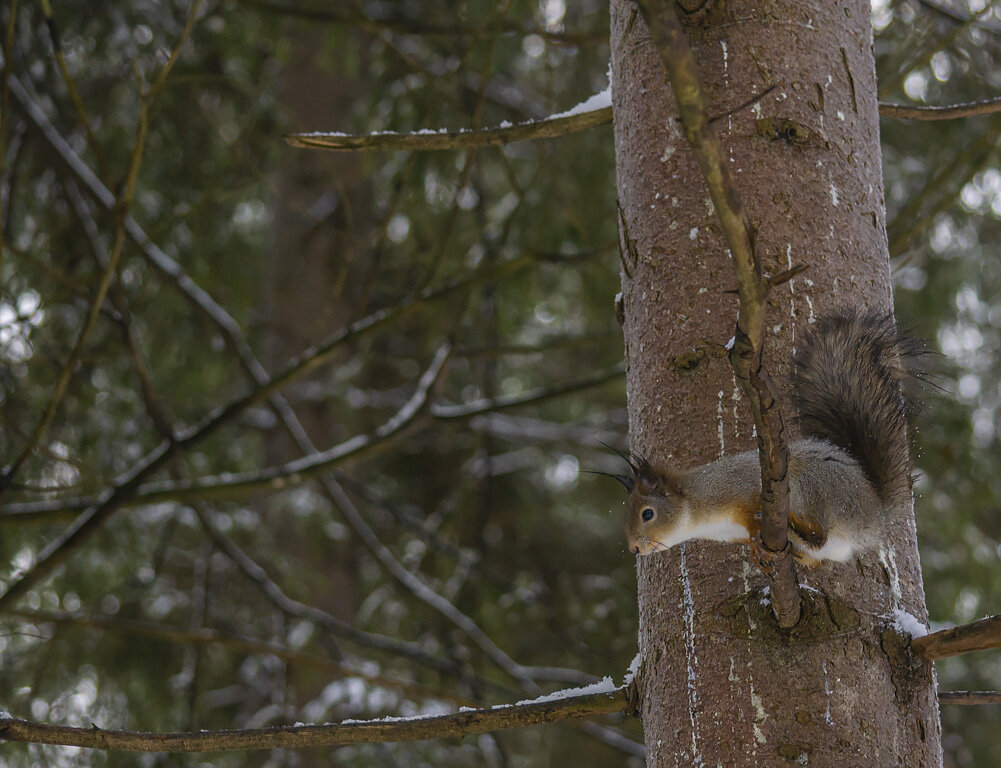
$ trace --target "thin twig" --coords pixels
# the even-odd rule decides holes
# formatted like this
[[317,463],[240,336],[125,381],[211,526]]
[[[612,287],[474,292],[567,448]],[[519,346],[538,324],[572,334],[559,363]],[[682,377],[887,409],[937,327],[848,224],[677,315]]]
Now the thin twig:
[[760,563],[771,587],[773,612],[782,627],[794,626],[800,615],[798,584],[788,538],[788,454],[781,411],[773,384],[762,364],[766,299],[769,287],[763,276],[754,241],[754,231],[739,194],[738,187],[718,142],[709,127],[695,60],[677,15],[675,2],[658,2],[639,0],[639,6],[668,73],[686,137],[692,148],[714,204],[717,217],[732,255],[738,279],[739,309],[734,345],[730,354],[731,365],[750,403],[758,438],[758,451],[762,474],[760,539],[763,546]]
[[577,380],[549,387],[542,387],[517,395],[499,397],[491,399],[483,399],[460,405],[433,405],[430,412],[434,418],[443,420],[460,419],[467,419],[481,414],[497,412],[528,404],[534,404],[570,393],[594,387],[622,377],[625,372],[625,364],[621,363],[608,369],[600,371]]
[[[158,502],[218,498],[233,498],[255,491],[290,487],[302,483],[317,473],[382,444],[412,424],[425,406],[428,383],[419,386],[413,398],[388,421],[372,432],[359,434],[323,452],[306,452],[303,458],[255,471],[197,478],[192,480],[155,482],[141,485],[119,506],[126,507]],[[607,383],[624,376],[624,365],[620,364],[611,368],[565,384],[535,389],[518,395],[480,400],[460,405],[431,405],[429,411],[433,418],[443,420],[469,419],[479,415],[498,412],[529,404],[536,404],[557,397]],[[0,524],[7,522],[24,523],[55,519],[80,512],[101,502],[101,497],[88,496],[8,505],[0,515]]]
[[118,509],[135,498],[142,482],[164,466],[170,459],[199,443],[251,406],[292,381],[310,372],[331,359],[342,344],[362,337],[430,302],[442,299],[479,282],[533,262],[529,257],[512,260],[493,269],[481,270],[472,278],[453,282],[439,289],[428,289],[393,306],[378,311],[351,323],[320,344],[310,348],[290,361],[285,368],[246,394],[213,411],[199,423],[173,441],[165,441],[116,479],[113,485],[102,494],[98,503],[84,511],[63,533],[44,548],[32,568],[11,582],[0,596],[0,608],[8,605],[49,573]]
[[266,570],[246,554],[211,521],[207,513],[198,506],[192,506],[194,511],[211,539],[228,558],[252,581],[256,584],[270,601],[283,613],[318,624],[336,636],[360,645],[411,659],[437,671],[455,675],[459,670],[455,663],[430,653],[419,644],[361,630],[323,610],[288,597],[278,584],[269,576]]
[[194,0],[185,24],[154,84],[142,95],[137,123],[137,129],[122,192],[115,200],[115,234],[107,265],[96,290],[89,312],[57,380],[47,405],[26,443],[11,464],[5,468],[0,479],[0,497],[3,493],[3,487],[9,483],[32,453],[51,423],[64,398],[71,378],[81,357],[85,343],[96,322],[116,271],[125,243],[125,218],[134,196],[148,131],[150,114],[184,43],[190,34],[203,0]]
[[54,58],[70,99],[77,114],[77,118],[82,126],[88,146],[96,158],[100,174],[105,179],[110,177],[107,161],[102,148],[95,134],[92,123],[67,65],[63,52],[57,25],[53,16],[50,0],[41,0],[41,8],[51,38]]
[[367,721],[345,721],[339,724],[286,726],[247,730],[206,731],[191,733],[159,733],[107,730],[97,727],[77,728],[39,723],[8,717],[0,719],[0,739],[15,741],[74,746],[116,751],[159,752],[199,752],[309,747],[364,743],[410,741],[451,737],[460,738],[472,734],[624,711],[626,707],[626,686],[595,693],[569,691],[560,696],[542,697],[538,700],[478,709],[465,709],[453,714]]

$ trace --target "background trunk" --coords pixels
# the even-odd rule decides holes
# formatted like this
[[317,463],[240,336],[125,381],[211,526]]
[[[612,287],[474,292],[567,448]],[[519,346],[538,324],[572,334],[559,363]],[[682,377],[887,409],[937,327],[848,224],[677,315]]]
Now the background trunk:
[[[940,765],[941,750],[934,670],[909,656],[907,641],[892,628],[895,609],[927,620],[914,526],[893,532],[883,547],[857,561],[801,573],[805,616],[788,636],[780,633],[761,592],[763,581],[743,546],[693,542],[638,561],[643,716],[649,765],[748,765],[800,763],[815,766]],[[682,13],[700,70],[708,110],[718,137],[730,157],[746,207],[758,231],[758,247],[767,274],[804,261],[807,273],[775,291],[769,302],[768,367],[778,382],[788,381],[790,355],[809,322],[829,309],[846,305],[892,308],[885,228],[875,78],[868,2],[808,2],[697,4],[698,10]],[[754,447],[749,418],[722,346],[733,333],[737,303],[734,272],[696,164],[683,137],[658,54],[633,2],[612,0],[612,69],[623,260],[623,311],[632,449],[646,455],[665,455],[684,466]],[[758,105],[732,111],[773,85]]]

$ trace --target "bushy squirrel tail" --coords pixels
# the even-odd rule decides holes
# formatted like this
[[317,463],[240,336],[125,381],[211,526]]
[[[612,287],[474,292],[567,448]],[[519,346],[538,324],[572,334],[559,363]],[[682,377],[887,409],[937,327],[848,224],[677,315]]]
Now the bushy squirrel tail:
[[904,385],[911,377],[906,365],[924,352],[922,340],[898,336],[893,315],[855,310],[844,310],[817,321],[795,358],[794,400],[799,412],[799,423],[803,435],[825,439],[846,451],[857,460],[886,508],[896,508],[910,502],[911,478]]

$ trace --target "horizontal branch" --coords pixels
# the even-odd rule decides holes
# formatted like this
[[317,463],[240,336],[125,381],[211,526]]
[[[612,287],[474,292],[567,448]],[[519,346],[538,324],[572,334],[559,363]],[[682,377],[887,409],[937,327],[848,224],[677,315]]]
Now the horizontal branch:
[[954,119],[993,114],[1001,111],[1001,98],[994,98],[980,101],[939,106],[923,105],[919,106],[879,103],[879,116],[900,119],[932,121]]
[[309,747],[424,740],[467,735],[625,711],[627,704],[627,686],[612,687],[610,678],[595,685],[544,696],[534,700],[479,709],[463,709],[453,714],[360,721],[347,720],[337,724],[282,726],[260,729],[166,733],[108,730],[96,727],[80,728],[53,725],[0,716],[0,740],[71,746],[116,751],[149,752],[201,752]]
[[412,133],[382,132],[355,135],[333,132],[310,132],[285,135],[285,141],[293,147],[340,151],[363,150],[451,150],[503,145],[529,140],[560,137],[612,122],[612,106],[603,107],[554,116],[541,120],[478,130],[440,131],[428,130]]
[[1001,615],[995,615],[975,622],[936,632],[911,640],[911,647],[914,652],[930,660],[945,658],[975,651],[1001,647]]
[[625,372],[625,363],[619,364],[580,379],[548,387],[541,387],[516,395],[482,399],[459,405],[449,405],[435,404],[430,407],[433,418],[446,420],[470,418],[477,415],[496,412],[520,406],[542,402],[549,399],[597,386],[622,377]]
[[945,705],[960,705],[965,706],[1001,703],[1001,692],[997,691],[947,691],[938,693],[939,703]]
[[[352,134],[320,131],[289,134],[284,137],[286,142],[295,147],[336,151],[395,150],[429,151],[452,150],[504,145],[524,141],[561,137],[610,123],[614,120],[611,105],[568,113],[539,120],[478,130],[427,130],[409,133],[387,131],[368,134]],[[884,103],[878,105],[879,116],[887,118],[926,121],[938,121],[973,117],[1001,112],[1001,97],[985,100],[947,105],[911,105]]]

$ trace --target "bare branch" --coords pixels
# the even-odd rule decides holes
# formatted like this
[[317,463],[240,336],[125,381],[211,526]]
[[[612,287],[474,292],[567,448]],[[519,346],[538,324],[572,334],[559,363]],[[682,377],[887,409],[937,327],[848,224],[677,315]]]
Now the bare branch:
[[914,652],[930,660],[945,658],[975,651],[1001,647],[1001,615],[995,615],[978,621],[911,639],[911,647]]
[[380,446],[403,433],[426,411],[430,392],[444,369],[450,347],[446,344],[439,349],[433,361],[420,379],[413,395],[392,417],[371,432],[357,435],[327,450],[309,453],[305,457],[256,471],[197,478],[193,480],[152,483],[139,488],[130,503],[146,503],[171,500],[175,501],[240,496],[257,490],[281,488],[299,484],[321,471]]
[[67,91],[83,129],[87,142],[97,161],[99,170],[105,178],[109,177],[107,161],[102,148],[96,137],[93,126],[68,67],[63,52],[57,25],[52,14],[51,3],[47,0],[41,0],[41,8],[52,43],[53,55]]
[[451,737],[460,738],[467,735],[624,711],[626,707],[626,686],[593,692],[584,689],[541,697],[537,700],[479,709],[464,709],[452,714],[366,721],[345,721],[339,724],[291,726],[246,730],[205,731],[190,733],[157,733],[107,730],[96,727],[76,728],[38,723],[9,717],[0,719],[0,739],[15,741],[83,747],[114,751],[157,752],[200,752],[308,747],[423,740]]
[[432,669],[448,674],[456,674],[459,670],[455,663],[429,653],[419,644],[360,630],[327,612],[288,597],[281,588],[268,574],[266,570],[245,553],[210,520],[208,514],[197,506],[192,506],[194,511],[211,539],[249,579],[255,583],[276,608],[286,614],[316,623],[337,636],[360,645],[404,657],[410,658]]
[[503,145],[524,141],[560,137],[612,122],[612,107],[607,107],[513,125],[478,130],[442,131],[424,131],[413,133],[382,132],[370,134],[353,135],[328,132],[310,132],[285,135],[286,142],[295,147],[341,151],[356,150],[451,150]]
[[[372,150],[395,151],[443,151],[505,145],[519,142],[561,137],[610,123],[613,118],[611,105],[538,120],[477,130],[428,130],[409,133],[386,131],[367,134],[353,134],[319,131],[290,134],[284,137],[286,142],[294,147],[338,151],[359,151]],[[879,115],[889,118],[926,121],[950,120],[992,114],[1001,111],[1001,97],[979,101],[937,106],[879,103]],[[758,102],[765,94],[755,95],[739,108]],[[708,123],[716,122],[721,116],[706,119]]]
[[461,405],[432,405],[431,412],[435,419],[464,419],[486,413],[496,412],[527,404],[540,402],[556,397],[600,385],[623,376],[625,371],[624,362],[605,370],[580,379],[551,387],[541,387],[518,395],[478,400],[474,402]]
[[1001,703],[1001,692],[997,691],[939,691],[938,696],[939,704],[968,706],[975,705]]
[[[125,237],[125,218],[134,196],[147,135],[151,110],[176,61],[182,46],[189,36],[203,0],[195,0],[192,4],[185,24],[154,84],[142,95],[137,122],[136,136],[131,152],[122,192],[114,200],[115,218],[114,240],[106,267],[93,298],[89,312],[57,380],[47,405],[28,440],[12,463],[0,474],[0,494],[29,457],[51,423],[65,396],[68,385],[82,354],[85,343],[96,322],[116,271],[124,247]],[[51,10],[47,16],[51,21]]]
[[897,104],[879,103],[879,116],[900,119],[932,121],[956,119],[991,114],[1001,111],[1001,98],[994,98],[980,101],[938,106],[917,106]]
[[766,297],[770,286],[763,277],[754,241],[754,230],[740,197],[737,185],[719,144],[710,130],[694,57],[678,18],[674,1],[639,0],[639,6],[667,71],[686,137],[698,162],[715,208],[716,214],[732,255],[737,273],[740,304],[734,345],[730,354],[731,365],[750,403],[758,438],[758,450],[762,473],[760,540],[763,546],[758,560],[771,586],[773,611],[780,625],[787,628],[795,625],[801,613],[796,573],[788,538],[788,451],[784,434],[784,424],[774,386],[762,362]]
[[[443,151],[505,145],[519,142],[561,137],[610,123],[613,118],[611,105],[538,120],[477,130],[465,129],[454,131],[443,129],[437,131],[429,130],[407,133],[388,131],[364,134],[318,131],[289,134],[284,137],[286,142],[294,147],[338,151],[361,151],[372,150],[395,151]],[[913,105],[882,103],[878,105],[880,116],[895,119],[934,121],[958,119],[993,114],[1001,111],[1001,97],[973,102],[967,102],[948,105]],[[741,109],[760,100],[765,93],[754,96],[736,109]],[[707,118],[708,124],[719,120],[722,116]]]
[[482,269],[464,280],[453,281],[438,289],[427,289],[394,305],[375,312],[351,323],[318,345],[311,347],[293,359],[280,371],[244,395],[215,410],[175,440],[162,443],[124,473],[99,498],[98,502],[83,512],[66,530],[43,549],[33,567],[9,584],[7,590],[0,595],[0,608],[7,605],[48,574],[106,520],[117,510],[134,499],[142,482],[164,466],[174,456],[193,447],[230,422],[247,408],[291,382],[327,362],[345,342],[363,337],[418,308],[469,288],[482,281],[491,279],[534,262],[530,257],[521,257],[497,266]]
[[[256,471],[198,478],[193,480],[156,482],[140,485],[120,506],[132,506],[155,502],[237,497],[253,491],[290,487],[304,482],[319,472],[385,443],[410,426],[426,406],[427,389],[434,383],[430,381],[420,386],[411,400],[387,422],[372,432],[358,435],[322,452],[309,452],[302,458]],[[582,379],[551,387],[538,388],[519,395],[480,400],[463,405],[432,405],[429,410],[433,418],[445,420],[464,419],[543,401],[603,384],[622,377],[625,365],[621,364]],[[6,505],[4,512],[0,514],[0,524],[35,522],[55,519],[78,513],[100,503],[100,497],[90,496]]]
[[429,587],[414,574],[404,568],[366,523],[344,491],[332,478],[325,478],[323,483],[328,495],[337,506],[341,514],[369,550],[392,577],[419,600],[425,603],[459,628],[499,667],[532,690],[539,690],[532,677],[556,677],[564,681],[577,682],[590,682],[589,677],[573,670],[548,668],[540,669],[520,665],[506,653],[471,619],[463,613],[452,603]]

